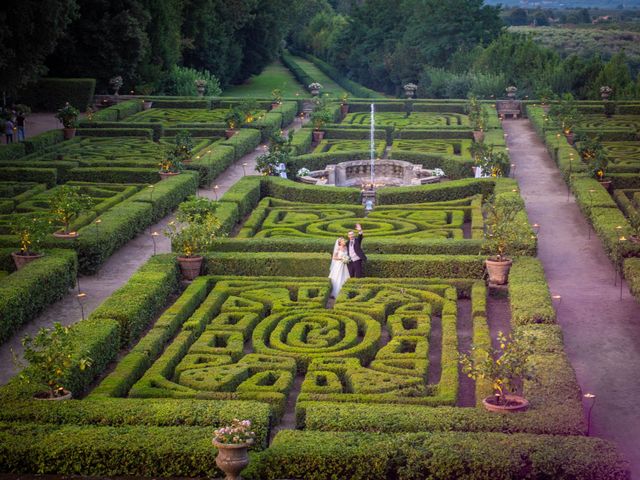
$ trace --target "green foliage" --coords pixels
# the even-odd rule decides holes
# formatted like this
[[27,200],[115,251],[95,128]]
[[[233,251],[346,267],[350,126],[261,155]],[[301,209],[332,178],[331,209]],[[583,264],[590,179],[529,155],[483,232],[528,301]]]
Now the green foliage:
[[179,226],[174,222],[169,223],[165,233],[171,240],[173,248],[177,250],[183,257],[191,257],[199,253],[206,251],[215,238],[216,234],[220,227],[220,223],[216,216],[212,213],[207,213],[187,219],[179,215],[176,219],[180,222],[187,222]]
[[[6,341],[13,332],[33,319],[45,308],[64,296],[75,283],[77,268],[77,260],[75,252],[68,250],[48,250],[44,257],[5,277],[0,280],[0,342]],[[13,249],[6,251],[7,256]]]
[[25,255],[31,255],[40,253],[41,246],[48,234],[50,229],[50,219],[42,216],[16,215],[11,219],[10,224],[11,233],[18,236],[20,244],[20,254]]
[[194,96],[199,95],[196,86],[196,81],[202,80],[206,83],[205,96],[219,96],[222,91],[220,87],[219,80],[207,70],[203,70],[199,71],[192,68],[174,65],[169,72],[164,86],[164,90],[167,95],[188,96]]
[[514,248],[522,239],[523,231],[522,227],[518,224],[518,215],[524,208],[524,203],[518,195],[502,194],[493,197],[484,206],[486,219],[485,236],[485,249],[496,257],[498,261],[505,260],[507,255],[511,254],[515,254]]
[[560,98],[559,102],[553,104],[549,112],[551,117],[553,117],[557,125],[565,134],[569,134],[573,132],[576,126],[580,122],[581,116],[577,104],[572,94],[568,93]]
[[494,177],[504,177],[508,176],[510,169],[510,160],[508,154],[503,151],[495,151],[495,145],[489,145],[483,142],[473,142],[468,150],[473,157],[475,162],[475,166],[481,168],[483,175]]
[[[72,364],[73,343],[69,327],[64,327],[56,321],[51,329],[41,328],[34,337],[26,335],[21,342],[24,348],[24,358],[28,363],[27,368],[21,373],[20,379],[28,383],[36,383],[48,389],[48,397],[52,398],[65,394],[64,380],[68,370]],[[81,358],[78,363],[82,371],[93,362],[90,358]]]
[[84,111],[92,101],[95,89],[95,79],[91,78],[72,79],[68,78],[41,78],[37,83],[20,93],[20,98],[35,109],[46,111],[54,111],[66,102],[78,109]]
[[75,107],[71,105],[67,102],[64,107],[58,110],[55,116],[59,121],[63,124],[64,128],[74,128],[78,125],[76,122],[80,112]]
[[88,210],[93,206],[94,202],[92,198],[80,192],[80,188],[63,185],[56,189],[50,198],[50,203],[51,213],[54,217],[63,227],[63,233],[69,233],[69,228],[72,221],[82,212]]
[[583,162],[587,163],[591,177],[600,180],[604,178],[608,164],[608,158],[603,146],[598,137],[589,136],[579,141],[578,152]]
[[640,258],[629,258],[624,260],[624,276],[629,286],[629,290],[636,299],[640,299]]

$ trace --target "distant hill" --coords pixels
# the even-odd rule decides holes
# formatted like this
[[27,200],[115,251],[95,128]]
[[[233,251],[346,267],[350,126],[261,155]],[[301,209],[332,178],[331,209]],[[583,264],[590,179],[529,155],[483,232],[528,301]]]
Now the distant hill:
[[534,8],[538,7],[545,8],[596,8],[607,9],[623,7],[627,9],[631,8],[635,9],[640,8],[640,0],[485,0],[485,4],[494,5],[501,4],[506,7],[519,6],[530,8]]

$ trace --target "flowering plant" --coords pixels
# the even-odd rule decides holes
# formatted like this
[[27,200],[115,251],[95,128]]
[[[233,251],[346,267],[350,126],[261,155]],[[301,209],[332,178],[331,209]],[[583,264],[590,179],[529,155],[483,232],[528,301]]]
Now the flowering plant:
[[226,444],[249,444],[253,443],[256,434],[251,429],[251,420],[245,420],[233,419],[231,425],[222,427],[214,431],[214,440],[219,443]]
[[340,257],[340,261],[344,264],[347,264],[351,262],[351,258],[347,255],[343,255]]
[[445,172],[442,169],[438,168],[434,168],[433,171],[434,175],[438,177],[442,177],[446,176]]
[[300,177],[307,176],[310,174],[310,170],[304,166],[297,171],[297,177]]
[[67,102],[66,102],[64,107],[58,110],[55,116],[63,124],[64,128],[76,128],[76,120],[80,113],[77,109]]
[[314,82],[308,85],[309,90],[319,90],[323,88],[323,86],[318,82]]
[[609,86],[605,85],[600,87],[600,94],[603,95],[603,94],[607,96],[610,95],[613,91],[613,89]]
[[404,85],[403,88],[406,91],[416,91],[418,87],[417,86],[416,84],[412,83],[408,83]]

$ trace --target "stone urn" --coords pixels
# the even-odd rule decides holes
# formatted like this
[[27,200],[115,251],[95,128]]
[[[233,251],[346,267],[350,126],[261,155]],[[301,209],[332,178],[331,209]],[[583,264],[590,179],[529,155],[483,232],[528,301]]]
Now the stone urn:
[[152,105],[153,105],[153,101],[144,101],[142,102],[143,106],[143,110],[147,110],[151,109]]
[[17,270],[19,270],[28,264],[44,256],[42,253],[38,254],[24,255],[17,252],[12,252],[11,255],[16,266]]
[[179,256],[177,259],[182,275],[183,279],[191,281],[198,277],[200,274],[203,262],[203,257],[199,256],[187,257]]
[[514,86],[510,86],[505,89],[507,96],[508,99],[515,99],[516,93],[518,89]]
[[320,91],[320,90],[316,88],[312,88],[311,90],[310,88],[310,92],[314,97],[319,95]]
[[483,405],[485,409],[491,412],[508,413],[518,412],[527,410],[529,403],[523,396],[509,394],[505,396],[507,403],[503,405],[497,403],[497,396],[490,396],[483,399]]
[[226,480],[241,480],[240,473],[249,463],[248,451],[249,443],[237,444],[229,444],[219,443],[214,439],[212,443],[218,450],[218,454],[216,458],[216,464],[226,475]]
[[512,265],[512,260],[505,260],[499,261],[494,258],[490,258],[485,260],[485,264],[489,277],[489,283],[497,285],[503,285],[507,284],[509,272]]
[[312,133],[313,138],[313,142],[317,144],[323,140],[325,133],[324,131],[316,130],[315,129]]

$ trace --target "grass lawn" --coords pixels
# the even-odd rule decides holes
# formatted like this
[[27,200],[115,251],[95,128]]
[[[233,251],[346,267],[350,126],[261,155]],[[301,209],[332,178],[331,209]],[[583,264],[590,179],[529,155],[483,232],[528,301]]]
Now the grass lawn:
[[278,61],[276,61],[265,68],[261,74],[251,77],[245,84],[230,87],[223,92],[221,96],[228,97],[249,97],[270,98],[272,90],[277,88],[281,89],[285,97],[294,97],[298,94],[304,96],[310,96],[306,89],[301,85],[297,81],[288,69]]
[[335,99],[343,94],[348,92],[340,86],[324,73],[313,63],[300,57],[293,56],[295,62],[312,78],[323,86],[322,94],[329,94],[330,97]]

